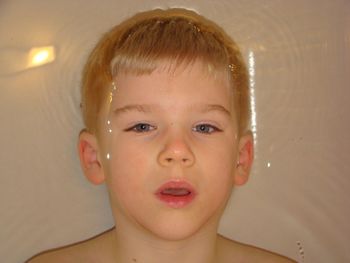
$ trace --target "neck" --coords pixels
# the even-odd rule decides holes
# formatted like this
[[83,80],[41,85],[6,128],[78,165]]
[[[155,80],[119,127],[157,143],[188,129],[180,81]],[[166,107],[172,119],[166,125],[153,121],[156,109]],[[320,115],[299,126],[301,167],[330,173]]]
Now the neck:
[[156,263],[160,262],[175,263],[181,262],[182,263],[211,263],[216,262],[217,254],[217,223],[209,223],[203,228],[197,232],[183,239],[174,241],[172,240],[166,240],[156,236],[151,233],[134,228],[131,226],[121,225],[119,220],[118,227],[112,231],[114,262],[123,263],[133,263],[137,262],[142,263]]

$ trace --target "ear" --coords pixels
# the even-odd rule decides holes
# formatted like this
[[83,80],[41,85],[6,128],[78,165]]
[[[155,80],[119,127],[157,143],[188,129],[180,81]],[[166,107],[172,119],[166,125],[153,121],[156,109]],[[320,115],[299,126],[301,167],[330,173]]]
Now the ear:
[[85,130],[82,130],[79,135],[78,149],[80,160],[81,166],[85,176],[90,182],[96,185],[103,183],[105,179],[103,169],[99,160],[98,153],[99,153],[98,148],[97,140],[95,136]]
[[254,157],[254,153],[253,138],[251,132],[249,132],[245,134],[240,138],[238,146],[239,154],[235,171],[234,184],[237,185],[242,185],[246,183],[248,181],[250,172]]

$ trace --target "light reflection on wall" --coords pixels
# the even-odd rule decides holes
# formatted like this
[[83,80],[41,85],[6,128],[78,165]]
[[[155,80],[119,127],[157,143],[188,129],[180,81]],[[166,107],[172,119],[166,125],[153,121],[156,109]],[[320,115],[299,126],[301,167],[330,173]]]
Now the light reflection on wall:
[[30,68],[39,66],[53,62],[55,59],[55,48],[52,46],[46,46],[42,47],[37,47],[30,49],[28,56],[28,61],[27,68]]
[[27,70],[31,68],[38,67],[52,62],[56,59],[56,55],[55,46],[49,46],[33,47],[29,49],[16,47],[0,48],[0,76],[13,74]]
[[251,128],[254,138],[254,144],[256,144],[257,140],[257,130],[256,111],[255,91],[255,60],[253,51],[249,51],[248,58],[248,64],[249,82],[250,98],[251,106],[250,104],[251,110]]

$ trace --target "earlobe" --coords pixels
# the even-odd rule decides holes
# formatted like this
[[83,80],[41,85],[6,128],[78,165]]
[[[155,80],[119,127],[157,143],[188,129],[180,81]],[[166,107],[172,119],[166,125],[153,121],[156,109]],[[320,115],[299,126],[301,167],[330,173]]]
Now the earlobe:
[[254,153],[253,138],[252,134],[250,132],[245,134],[240,138],[238,147],[239,151],[239,155],[235,171],[234,184],[237,185],[242,185],[246,183],[248,181],[251,167],[253,162],[254,157]]
[[92,134],[84,130],[79,134],[78,150],[81,166],[86,177],[90,182],[97,185],[103,183],[105,179],[104,172],[98,157],[98,146],[96,137]]

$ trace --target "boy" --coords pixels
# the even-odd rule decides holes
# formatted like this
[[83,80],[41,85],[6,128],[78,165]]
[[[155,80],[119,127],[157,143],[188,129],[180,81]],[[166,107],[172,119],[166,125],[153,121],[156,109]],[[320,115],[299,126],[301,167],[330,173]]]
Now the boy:
[[80,133],[78,146],[81,163],[85,176],[94,184],[107,183],[112,210],[117,227],[87,241],[39,255],[28,262],[140,262],[144,263],[171,262],[191,263],[236,262],[294,262],[286,258],[264,250],[229,240],[217,234],[218,224],[234,185],[242,185],[247,181],[253,158],[253,138],[247,129],[249,112],[248,85],[246,69],[237,46],[218,26],[192,11],[180,9],[167,9],[140,13],[118,25],[102,38],[90,56],[84,70],[82,89],[82,111],[86,128]]

